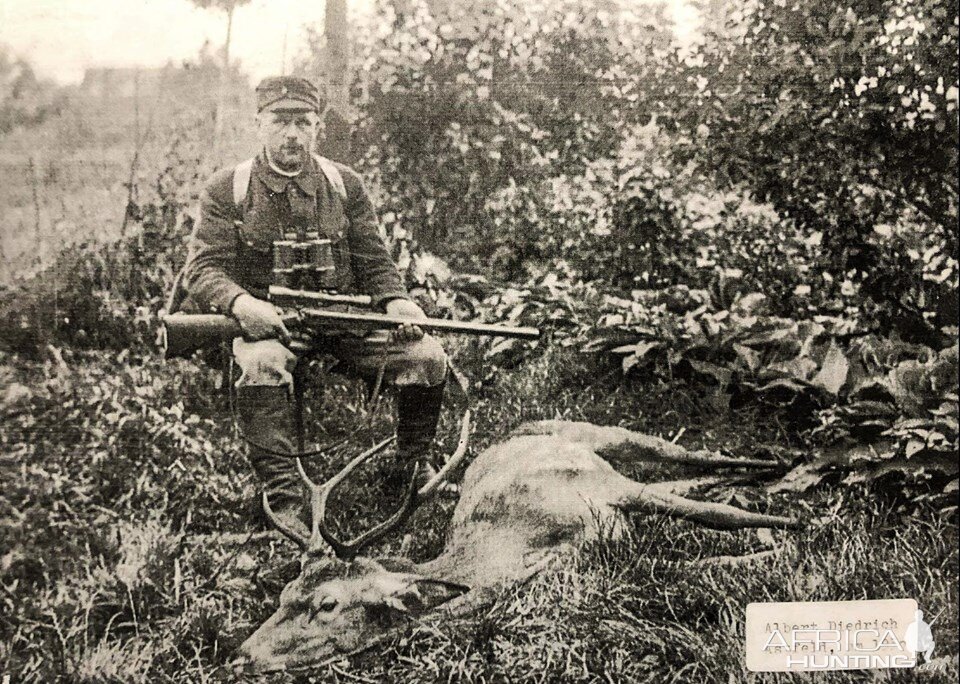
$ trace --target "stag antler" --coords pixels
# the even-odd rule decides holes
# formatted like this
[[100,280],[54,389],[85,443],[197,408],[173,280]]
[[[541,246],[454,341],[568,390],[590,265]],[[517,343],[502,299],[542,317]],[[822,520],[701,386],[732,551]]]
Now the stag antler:
[[333,488],[343,481],[356,467],[381,451],[393,441],[393,437],[386,439],[353,459],[343,469],[322,485],[315,484],[306,473],[300,459],[296,460],[298,472],[310,491],[311,509],[312,518],[310,536],[304,535],[280,520],[270,508],[266,492],[263,496],[263,508],[270,521],[284,534],[308,552],[320,551],[322,541],[330,546],[339,559],[352,560],[362,549],[404,523],[419,505],[435,493],[439,486],[462,461],[466,454],[469,438],[471,413],[468,409],[463,416],[458,446],[455,451],[437,474],[426,484],[418,490],[416,484],[420,466],[416,465],[400,508],[386,520],[347,542],[339,541],[325,525],[326,502]]

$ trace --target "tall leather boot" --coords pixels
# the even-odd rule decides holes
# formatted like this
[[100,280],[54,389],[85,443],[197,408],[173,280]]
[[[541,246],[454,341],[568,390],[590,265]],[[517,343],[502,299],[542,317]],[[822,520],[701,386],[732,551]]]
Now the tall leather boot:
[[267,450],[288,454],[297,452],[293,402],[289,399],[287,387],[281,386],[243,386],[238,389],[238,411],[242,433],[248,441],[247,448],[248,456],[263,489],[267,494],[271,509],[279,516],[298,522],[302,516],[304,503],[303,486],[296,468],[294,459],[271,454]]
[[445,382],[435,386],[403,386],[398,388],[397,405],[397,456],[395,465],[387,472],[384,483],[387,493],[394,494],[401,492],[406,488],[408,479],[415,463],[419,464],[420,477],[424,483],[436,469],[433,460],[433,445],[437,431],[445,387]]

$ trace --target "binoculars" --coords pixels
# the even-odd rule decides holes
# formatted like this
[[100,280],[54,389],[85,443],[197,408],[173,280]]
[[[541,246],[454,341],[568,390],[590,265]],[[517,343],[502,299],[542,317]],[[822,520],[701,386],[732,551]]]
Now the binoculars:
[[284,231],[283,239],[274,242],[273,280],[275,285],[296,290],[322,291],[335,289],[337,284],[331,239],[323,238],[315,231]]

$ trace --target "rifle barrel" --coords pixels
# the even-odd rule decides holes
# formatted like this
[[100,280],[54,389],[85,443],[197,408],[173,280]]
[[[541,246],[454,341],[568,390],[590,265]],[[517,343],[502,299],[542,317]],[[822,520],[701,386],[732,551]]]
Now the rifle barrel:
[[371,329],[395,328],[408,324],[413,324],[428,332],[445,332],[483,335],[532,340],[537,340],[540,336],[539,329],[531,327],[515,327],[492,324],[475,323],[432,318],[414,319],[381,314],[326,311],[322,309],[304,308],[302,312],[307,321],[326,320],[333,322],[353,324]]

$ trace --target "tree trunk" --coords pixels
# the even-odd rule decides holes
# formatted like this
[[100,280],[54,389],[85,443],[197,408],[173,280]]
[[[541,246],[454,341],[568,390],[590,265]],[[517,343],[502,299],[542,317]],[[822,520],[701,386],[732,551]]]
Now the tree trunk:
[[218,88],[218,98],[216,103],[213,141],[215,153],[219,159],[221,151],[221,146],[223,130],[223,121],[225,113],[226,105],[227,81],[230,63],[230,49],[232,34],[232,27],[235,2],[230,2],[227,9],[227,27],[223,55],[223,62],[220,70]]
[[319,80],[325,87],[328,106],[325,116],[325,128],[321,151],[323,155],[342,162],[350,162],[349,87],[350,80],[349,67],[349,31],[346,0],[326,0],[324,24],[325,47],[323,65],[323,71]]

